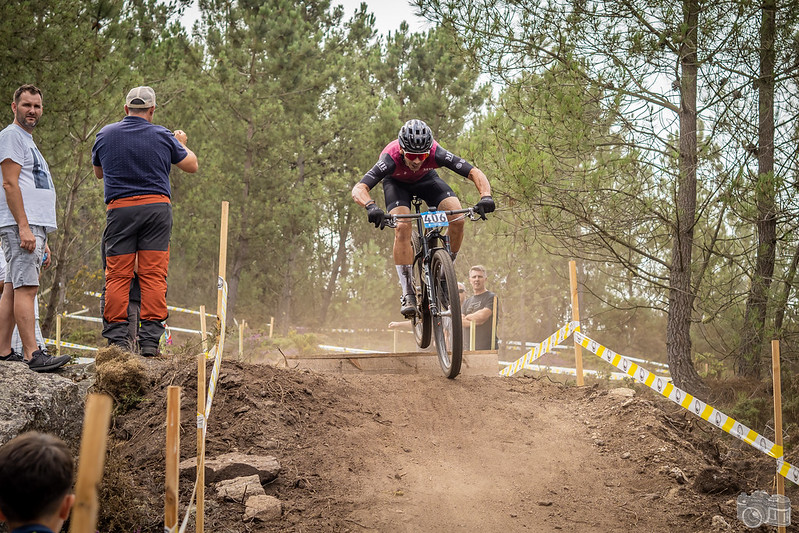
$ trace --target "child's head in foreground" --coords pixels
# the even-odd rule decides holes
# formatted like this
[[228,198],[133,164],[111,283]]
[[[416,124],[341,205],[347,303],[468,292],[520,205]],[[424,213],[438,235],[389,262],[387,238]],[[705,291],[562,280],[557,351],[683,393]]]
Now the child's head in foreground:
[[69,514],[74,498],[72,493],[73,473],[73,461],[71,453],[63,441],[53,436],[42,433],[29,432],[18,436],[0,447],[0,519],[5,520],[11,529],[24,525],[37,524],[44,525],[53,531],[58,532]]

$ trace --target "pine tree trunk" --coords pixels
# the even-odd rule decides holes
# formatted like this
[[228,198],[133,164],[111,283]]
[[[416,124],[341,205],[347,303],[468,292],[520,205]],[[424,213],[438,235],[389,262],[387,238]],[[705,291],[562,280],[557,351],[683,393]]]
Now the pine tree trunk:
[[774,48],[776,4],[774,0],[764,0],[761,11],[762,17],[760,32],[760,77],[758,81],[759,111],[758,178],[755,189],[755,196],[757,212],[756,230],[758,238],[754,271],[747,301],[740,346],[735,363],[736,374],[759,379],[761,374],[761,354],[763,349],[768,299],[775,266],[777,217],[776,210],[776,200],[777,188],[774,173],[774,71],[775,57]]
[[692,363],[691,321],[694,298],[691,275],[697,188],[697,113],[696,109],[698,64],[697,59],[697,31],[700,7],[697,0],[684,0],[683,7],[686,28],[680,48],[681,79],[680,130],[679,178],[677,190],[676,216],[670,273],[669,308],[667,323],[667,354],[671,374],[675,384],[690,393],[695,394],[703,392],[706,388]]
[[349,231],[352,211],[348,210],[344,220],[339,229],[338,238],[338,247],[328,283],[323,298],[320,314],[320,324],[326,324],[328,310],[333,297],[338,279],[343,273],[348,252],[346,245],[347,236],[349,235]]
[[296,262],[297,253],[296,243],[292,242],[289,257],[283,275],[283,280],[278,308],[278,329],[284,337],[289,332],[292,312],[293,284],[293,274]]
[[[64,215],[60,229],[61,235],[57,246],[51,247],[52,261],[55,266],[54,278],[41,326],[43,334],[47,336],[51,335],[58,310],[64,300],[70,263],[70,245],[73,241],[74,227],[74,212],[80,186],[85,180],[78,175],[73,175],[69,192],[64,203]],[[83,146],[79,145],[75,150],[76,156],[75,163],[79,173],[84,173],[83,166],[84,153]]]
[[236,239],[229,239],[229,243],[235,243],[232,268],[228,271],[228,296],[227,317],[231,317],[228,323],[232,323],[233,314],[237,305],[239,283],[243,268],[249,256],[249,244],[248,232],[250,227],[249,208],[249,195],[254,162],[254,151],[251,145],[255,131],[252,120],[248,120],[247,143],[244,162],[242,185],[243,186],[237,226],[238,230],[238,235]]

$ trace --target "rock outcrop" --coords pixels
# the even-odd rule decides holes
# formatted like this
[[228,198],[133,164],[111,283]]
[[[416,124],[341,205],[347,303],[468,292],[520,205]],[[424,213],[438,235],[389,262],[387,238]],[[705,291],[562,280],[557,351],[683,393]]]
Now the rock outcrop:
[[67,367],[60,373],[36,373],[31,371],[26,364],[18,362],[0,362],[0,381],[3,385],[0,389],[0,444],[7,442],[16,436],[27,431],[41,431],[57,436],[76,448],[80,438],[84,412],[85,396],[88,380],[74,381],[69,377],[76,373],[81,374],[80,369]]

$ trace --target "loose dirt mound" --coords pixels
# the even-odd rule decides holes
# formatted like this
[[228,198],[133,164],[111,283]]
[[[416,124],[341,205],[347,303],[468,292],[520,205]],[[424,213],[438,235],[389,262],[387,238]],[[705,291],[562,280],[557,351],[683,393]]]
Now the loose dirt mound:
[[[737,521],[735,499],[739,492],[760,489],[771,491],[775,461],[719,432],[715,428],[647,390],[639,390],[631,397],[593,387],[567,387],[544,379],[468,377],[448,380],[438,375],[326,375],[225,361],[209,420],[207,456],[235,451],[276,457],[283,467],[280,476],[264,489],[283,502],[283,517],[276,522],[243,522],[244,504],[218,501],[210,486],[206,491],[206,531],[223,532],[275,531],[597,531],[753,531]],[[163,531],[164,461],[166,386],[183,386],[181,458],[196,456],[196,382],[194,361],[148,361],[154,388],[137,407],[116,417],[102,494],[100,531]],[[181,516],[190,497],[193,479],[181,479]],[[787,495],[799,501],[793,488]]]

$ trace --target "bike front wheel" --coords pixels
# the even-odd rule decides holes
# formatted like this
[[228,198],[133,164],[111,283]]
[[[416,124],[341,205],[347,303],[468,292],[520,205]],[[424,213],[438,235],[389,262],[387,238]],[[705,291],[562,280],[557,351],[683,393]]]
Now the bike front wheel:
[[436,302],[436,312],[432,317],[433,331],[439,362],[443,372],[450,379],[454,378],[459,374],[462,363],[463,344],[462,335],[462,320],[458,294],[458,289],[453,262],[448,252],[443,249],[436,249],[432,258],[431,272],[434,285],[433,296]]

